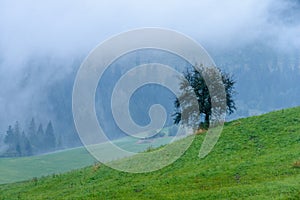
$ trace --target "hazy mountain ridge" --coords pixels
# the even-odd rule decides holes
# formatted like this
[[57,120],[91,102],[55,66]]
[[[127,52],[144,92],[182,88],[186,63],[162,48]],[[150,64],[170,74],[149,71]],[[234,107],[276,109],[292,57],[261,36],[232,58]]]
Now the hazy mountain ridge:
[[[236,113],[228,119],[250,116],[278,109],[299,105],[298,98],[300,94],[300,60],[297,56],[298,52],[296,49],[283,53],[270,49],[268,46],[257,43],[241,48],[218,52],[210,52],[217,65],[227,72],[231,73],[236,81],[236,100],[238,109]],[[26,68],[23,69],[23,77],[17,84],[19,89],[12,92],[11,98],[23,97],[25,110],[19,109],[18,114],[8,113],[5,120],[1,120],[1,125],[2,129],[0,133],[4,134],[8,125],[3,123],[8,121],[12,124],[17,120],[26,125],[33,116],[42,121],[47,119],[51,119],[56,130],[62,137],[63,145],[67,147],[81,145],[75,129],[72,114],[72,90],[77,70],[80,65],[80,59],[74,59],[66,65],[62,62],[49,59],[39,58],[28,63]],[[114,64],[108,70],[100,83],[101,93],[97,93],[96,103],[97,107],[98,118],[107,131],[111,133],[113,138],[120,137],[120,132],[113,120],[110,109],[110,96],[115,83],[124,73],[134,66],[151,62],[159,62],[169,65],[182,72],[189,64],[185,61],[173,55],[163,52],[147,51],[143,53],[133,53],[121,58]],[[176,97],[165,94],[166,90],[162,89],[157,91],[150,88],[149,92],[145,91],[135,96],[133,100],[137,106],[140,102],[144,102],[132,110],[132,114],[137,122],[146,125],[148,120],[147,107],[154,103],[162,103],[167,109],[169,114],[168,125],[172,123],[171,115],[173,108],[172,100]],[[58,69],[49,74],[42,74],[45,67]],[[68,70],[62,69],[63,71],[59,69],[63,67],[67,67]],[[98,98],[104,98],[100,104]],[[103,125],[103,118],[106,120]],[[147,97],[147,92],[151,97]],[[23,92],[26,96],[22,96]]]

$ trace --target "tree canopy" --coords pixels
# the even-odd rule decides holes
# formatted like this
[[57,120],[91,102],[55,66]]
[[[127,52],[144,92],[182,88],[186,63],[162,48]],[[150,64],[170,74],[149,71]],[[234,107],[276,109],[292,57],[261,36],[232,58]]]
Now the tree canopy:
[[[182,79],[180,86],[181,93],[179,97],[175,100],[174,104],[175,108],[175,112],[173,115],[174,123],[177,124],[181,123],[190,125],[192,124],[196,125],[196,128],[207,128],[212,120],[213,116],[216,117],[222,113],[222,107],[224,112],[231,114],[236,110],[235,102],[233,98],[235,91],[234,87],[235,83],[234,79],[230,74],[223,72],[218,68],[213,67],[207,68],[201,66],[196,69],[188,70],[184,73],[184,79]],[[194,96],[195,100],[196,98],[197,110],[191,101]],[[214,102],[214,106],[212,104],[212,98]],[[211,109],[213,106],[216,110]],[[222,98],[223,92],[224,94]]]

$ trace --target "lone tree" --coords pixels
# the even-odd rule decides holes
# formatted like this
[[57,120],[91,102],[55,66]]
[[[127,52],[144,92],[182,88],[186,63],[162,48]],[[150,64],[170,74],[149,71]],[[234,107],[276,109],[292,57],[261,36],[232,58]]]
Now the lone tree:
[[[233,99],[233,95],[235,94],[234,86],[235,82],[232,76],[227,73],[223,72],[218,68],[213,67],[209,68],[204,68],[203,66],[199,66],[197,71],[194,67],[192,70],[187,70],[184,74],[184,79],[181,80],[180,85],[181,95],[176,99],[174,103],[175,107],[175,112],[173,115],[174,123],[177,124],[181,123],[191,125],[192,123],[194,128],[207,128],[210,123],[212,118],[217,118],[221,113],[225,113],[232,114],[236,109],[235,103]],[[191,100],[193,97],[195,100],[196,108],[192,106]],[[214,99],[214,111],[212,108],[212,99]],[[224,94],[224,98],[220,98],[220,94]],[[217,85],[221,85],[220,87]]]

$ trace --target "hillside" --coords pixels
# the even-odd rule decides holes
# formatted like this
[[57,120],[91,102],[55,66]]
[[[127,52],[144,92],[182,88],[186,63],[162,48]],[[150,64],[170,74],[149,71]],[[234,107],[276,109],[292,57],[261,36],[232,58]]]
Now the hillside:
[[0,199],[205,199],[300,199],[300,162],[300,141],[300,107],[278,111],[259,116],[241,119],[227,123],[217,144],[211,153],[205,159],[199,159],[198,154],[204,135],[198,135],[191,146],[180,159],[171,165],[158,171],[144,174],[133,174],[120,172],[99,164],[79,170],[75,170],[64,174],[54,175],[24,182],[4,185],[0,185]]
[[[0,158],[0,184],[18,182],[34,178],[35,177],[40,177],[54,174],[63,173],[73,170],[82,168],[93,165],[96,161],[96,159],[88,153],[88,152],[83,146],[78,148],[74,148],[36,156],[11,158]],[[141,152],[146,150],[150,147],[158,147],[169,142],[170,138],[156,138],[153,142],[149,143],[143,143],[136,145],[132,145],[137,143],[138,139],[126,137],[112,141],[124,149],[136,152]]]

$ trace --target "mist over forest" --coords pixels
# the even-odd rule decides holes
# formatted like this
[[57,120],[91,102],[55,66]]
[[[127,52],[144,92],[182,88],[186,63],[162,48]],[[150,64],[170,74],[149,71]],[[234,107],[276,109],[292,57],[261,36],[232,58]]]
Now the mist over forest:
[[[23,2],[7,1],[0,1],[0,142],[1,146],[0,151],[8,148],[4,140],[10,125],[14,126],[17,120],[26,131],[33,118],[45,127],[51,121],[58,146],[49,149],[73,147],[81,144],[74,125],[72,113],[72,90],[76,74],[83,60],[94,47],[107,38],[124,31],[141,27],[162,27],[176,30],[190,36],[202,45],[209,53],[218,67],[227,72],[231,73],[236,81],[236,97],[237,110],[233,116],[228,116],[227,120],[261,114],[270,111],[299,105],[300,83],[300,0],[271,0],[261,1],[257,0],[233,1],[222,2],[216,0],[190,1],[165,1],[155,4],[150,1],[121,1],[100,2],[97,6],[88,1],[84,2],[63,0],[59,3],[47,2],[37,2],[28,0]],[[99,120],[111,134],[110,138],[117,138],[123,136],[120,132],[113,121],[109,107],[109,98],[114,82],[132,66],[155,61],[163,62],[183,71],[189,64],[170,54],[154,51],[132,52],[112,64],[96,95],[96,108]],[[147,109],[152,103],[162,103],[171,114],[173,109],[173,96],[162,89],[153,87],[145,88],[147,94],[141,90],[132,100],[137,106],[142,100],[143,104],[132,109],[133,117],[141,124],[148,124]],[[172,125],[172,117],[168,115],[167,125]],[[200,1],[202,5],[201,10],[196,9]],[[124,6],[131,9],[123,9]],[[143,95],[152,96],[147,98]]]

